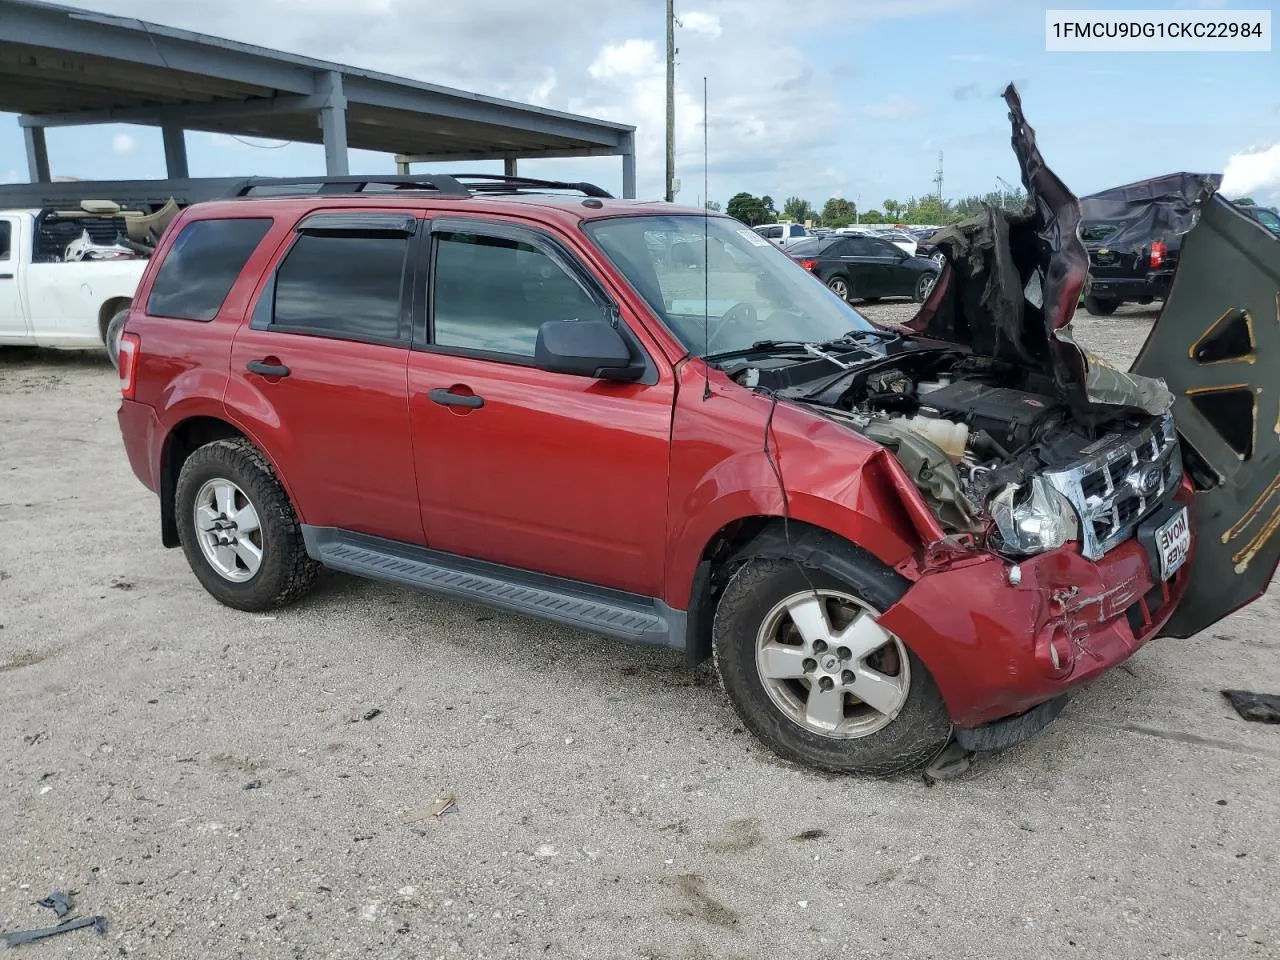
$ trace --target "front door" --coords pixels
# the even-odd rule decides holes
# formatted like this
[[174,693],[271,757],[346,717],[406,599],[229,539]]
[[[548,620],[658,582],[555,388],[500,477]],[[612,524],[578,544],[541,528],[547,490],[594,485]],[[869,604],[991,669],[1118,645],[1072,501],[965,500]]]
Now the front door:
[[[409,360],[408,391],[422,518],[430,546],[443,551],[650,596],[662,593],[670,429],[675,391],[671,371],[650,358],[650,372],[638,383],[620,383],[538,370],[532,363],[538,327],[546,321],[611,317],[615,308],[591,272],[559,241],[541,232],[477,218],[453,218],[433,223],[428,304]],[[642,352],[643,345],[625,314],[618,322]]]
[[251,322],[239,328],[233,347],[226,403],[234,418],[245,424],[277,464],[306,524],[332,526],[420,545],[424,542],[413,470],[406,393],[413,256],[418,220],[403,213],[361,213],[323,213],[302,220],[257,299]]

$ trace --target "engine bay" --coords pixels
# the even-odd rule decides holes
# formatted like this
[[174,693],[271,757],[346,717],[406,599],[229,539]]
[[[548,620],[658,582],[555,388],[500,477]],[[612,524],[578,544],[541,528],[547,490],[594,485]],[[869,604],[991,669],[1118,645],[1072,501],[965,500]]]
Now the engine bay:
[[1057,498],[1036,479],[1043,474],[1075,468],[1108,444],[1150,426],[1156,418],[1121,407],[1104,417],[1072,410],[1048,377],[1004,361],[899,340],[877,345],[880,349],[854,348],[787,364],[754,364],[757,384],[781,397],[805,403],[887,448],[905,468],[946,531],[971,535],[998,552],[1022,553],[1015,542],[1022,533],[1005,528],[1000,516],[1057,510],[1064,526],[1075,522],[1075,511],[1056,503],[1030,503]]

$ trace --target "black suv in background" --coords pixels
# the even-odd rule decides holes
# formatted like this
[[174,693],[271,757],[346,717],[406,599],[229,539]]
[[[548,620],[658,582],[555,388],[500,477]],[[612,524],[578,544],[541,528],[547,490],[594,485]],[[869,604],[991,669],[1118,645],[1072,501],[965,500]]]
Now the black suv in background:
[[1084,305],[1089,314],[1110,315],[1125,302],[1149,303],[1166,298],[1177,266],[1183,234],[1191,227],[1197,202],[1217,188],[1222,177],[1215,175],[1175,173],[1114,188],[1081,198],[1081,236],[1090,257],[1089,275],[1084,292]]

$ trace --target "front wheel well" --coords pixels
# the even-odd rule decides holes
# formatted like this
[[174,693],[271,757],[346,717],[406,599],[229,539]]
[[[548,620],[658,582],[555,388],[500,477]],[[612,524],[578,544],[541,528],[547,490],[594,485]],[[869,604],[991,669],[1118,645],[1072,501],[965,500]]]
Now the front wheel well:
[[871,560],[900,589],[905,589],[906,580],[863,548],[828,530],[806,522],[774,516],[751,516],[738,519],[722,527],[706,544],[695,571],[688,612],[685,656],[692,667],[711,655],[711,630],[719,597],[737,569],[745,562],[754,557],[789,558],[804,566],[810,566],[840,576],[844,565],[857,560]]
[[162,542],[165,547],[178,547],[180,543],[174,509],[177,481],[185,461],[197,449],[216,440],[246,437],[243,432],[227,422],[214,417],[191,417],[176,425],[166,438],[162,448],[159,478]]

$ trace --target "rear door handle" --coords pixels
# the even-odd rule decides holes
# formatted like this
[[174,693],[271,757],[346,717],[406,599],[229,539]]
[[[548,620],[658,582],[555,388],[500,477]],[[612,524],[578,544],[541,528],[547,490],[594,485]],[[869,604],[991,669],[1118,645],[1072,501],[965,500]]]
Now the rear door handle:
[[247,363],[246,368],[249,372],[261,375],[267,377],[275,377],[280,378],[289,376],[291,371],[289,367],[285,365],[277,363],[271,363],[264,360],[255,360]]
[[485,400],[479,396],[452,393],[448,388],[435,388],[428,391],[428,396],[431,401],[444,406],[453,406],[474,409],[482,408]]
[[0,279],[13,279],[14,274],[10,273],[0,273]]

